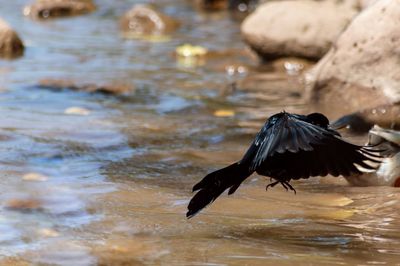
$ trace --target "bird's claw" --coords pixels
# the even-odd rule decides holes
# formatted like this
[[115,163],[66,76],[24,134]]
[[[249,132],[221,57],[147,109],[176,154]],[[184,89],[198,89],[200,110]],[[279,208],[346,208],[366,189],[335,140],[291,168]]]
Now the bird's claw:
[[293,193],[296,194],[296,191],[290,183],[286,181],[277,181],[272,183],[271,183],[266,186],[266,190],[268,190],[269,187],[273,187],[279,183],[288,191],[289,189],[295,192]]
[[277,184],[281,182],[277,181],[272,183],[271,183],[266,186],[266,192],[270,186],[271,188],[275,186]]

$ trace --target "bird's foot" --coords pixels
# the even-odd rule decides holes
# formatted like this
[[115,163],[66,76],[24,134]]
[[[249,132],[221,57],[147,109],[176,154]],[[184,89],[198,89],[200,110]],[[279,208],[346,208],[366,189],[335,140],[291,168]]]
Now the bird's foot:
[[266,186],[266,189],[267,191],[270,186],[271,188],[278,184],[279,182],[280,184],[280,181],[276,181],[276,182],[271,183]]
[[286,181],[276,181],[271,183],[266,186],[266,189],[267,191],[270,186],[271,188],[275,186],[280,183],[288,192],[289,189],[295,192],[293,193],[296,194],[296,191],[290,183]]
[[290,185],[290,183],[286,181],[282,181],[284,182],[280,182],[284,188],[288,191],[289,189],[295,192],[293,193],[296,194],[296,190],[294,189],[292,185]]

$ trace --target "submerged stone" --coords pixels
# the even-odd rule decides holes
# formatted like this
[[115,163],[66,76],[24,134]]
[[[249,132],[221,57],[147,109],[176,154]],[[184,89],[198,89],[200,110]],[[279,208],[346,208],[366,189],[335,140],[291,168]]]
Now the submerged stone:
[[63,79],[44,79],[39,81],[38,87],[57,91],[65,89],[76,91],[82,91],[91,93],[95,93],[110,94],[117,95],[126,94],[133,91],[134,87],[130,85],[124,84],[107,84],[103,85],[91,84],[78,84],[71,80]]
[[7,58],[13,58],[18,57],[23,55],[24,49],[24,45],[22,41],[18,35],[11,27],[9,24],[0,18],[0,57]]
[[228,8],[228,0],[195,0],[194,3],[196,7],[196,8],[207,11],[216,11],[223,10]]
[[51,18],[73,16],[80,15],[89,13],[95,10],[96,7],[92,0],[38,0],[32,4],[25,7],[23,11],[24,15],[30,17],[34,19],[47,19]]
[[65,109],[64,113],[68,115],[80,115],[85,116],[90,114],[91,113],[90,110],[87,109],[82,107],[70,107],[66,109]]
[[166,15],[147,5],[135,5],[132,9],[125,13],[120,20],[120,29],[123,33],[124,37],[131,38],[139,37],[149,35],[165,35],[170,34],[176,30],[179,26],[179,22],[173,18]]
[[12,199],[8,200],[5,204],[5,207],[10,210],[18,211],[23,212],[27,212],[38,211],[42,209],[42,202],[39,200],[34,198],[26,199],[21,199],[17,198],[16,199]]
[[195,0],[194,3],[197,8],[206,11],[218,11],[228,9],[232,11],[241,12],[248,12],[252,10],[256,5],[258,2],[258,0]]

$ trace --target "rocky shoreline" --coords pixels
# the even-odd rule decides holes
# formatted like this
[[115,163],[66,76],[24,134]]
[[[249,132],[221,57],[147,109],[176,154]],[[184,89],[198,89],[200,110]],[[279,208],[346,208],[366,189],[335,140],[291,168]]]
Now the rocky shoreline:
[[[395,127],[400,122],[397,104],[398,105],[400,98],[399,84],[400,80],[400,74],[398,61],[400,36],[397,30],[398,20],[400,13],[400,1],[392,0],[366,1],[305,1],[270,1],[259,6],[255,12],[247,17],[242,25],[242,32],[244,40],[259,56],[262,61],[269,61],[281,57],[292,56],[316,60],[316,65],[304,73],[307,101],[314,104],[316,109],[329,113],[331,109],[335,109],[334,116],[338,117],[351,113],[363,116],[371,123],[383,123],[388,124],[388,116],[390,112],[390,126]],[[377,113],[377,109],[385,111]]]
[[[316,62],[315,66],[297,73],[304,82],[298,92],[305,97],[307,102],[312,103],[314,109],[324,111],[336,118],[352,113],[363,114],[372,113],[377,109],[383,109],[392,113],[399,109],[397,105],[400,100],[400,71],[398,71],[400,34],[397,29],[397,23],[400,12],[400,0],[385,0],[319,1],[308,0],[258,1],[245,0],[235,1],[199,0],[192,3],[194,7],[206,12],[214,12],[222,10],[241,11],[247,14],[257,7],[241,24],[241,32],[243,40],[258,57],[261,65],[274,65],[277,59],[298,58]],[[171,17],[151,5],[135,5],[122,15],[119,21],[120,34],[124,38],[165,41],[178,31],[181,25],[179,19]],[[87,14],[96,10],[94,2],[90,0],[38,0],[24,8],[23,14],[33,19],[39,20]],[[17,33],[4,21],[0,19],[0,56],[4,58],[16,58],[24,54],[24,45]],[[400,114],[391,116],[393,120],[391,124],[394,128],[399,122]],[[386,120],[384,112],[371,122],[380,124],[380,120]],[[242,82],[240,87],[246,89],[246,83]],[[262,82],[256,86],[262,88]]]

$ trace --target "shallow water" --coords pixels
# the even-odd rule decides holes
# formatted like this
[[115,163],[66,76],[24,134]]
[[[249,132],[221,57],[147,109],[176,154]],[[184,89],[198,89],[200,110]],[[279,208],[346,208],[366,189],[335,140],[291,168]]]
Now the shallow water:
[[[265,191],[268,178],[254,176],[231,197],[223,196],[197,216],[189,220],[184,217],[192,185],[210,171],[239,159],[254,135],[269,115],[282,110],[304,112],[308,109],[301,98],[301,77],[284,72],[283,64],[277,64],[265,73],[256,68],[257,62],[246,50],[240,39],[238,22],[232,21],[227,13],[203,14],[194,10],[188,1],[153,1],[158,7],[182,20],[182,26],[168,41],[156,42],[122,39],[118,32],[117,21],[119,16],[137,1],[96,1],[99,10],[87,16],[43,22],[36,22],[22,16],[21,10],[26,1],[10,1],[0,0],[0,13],[19,33],[27,45],[25,56],[15,61],[0,61],[0,108],[2,115],[0,122],[0,264],[24,265],[28,264],[53,265],[131,265],[152,264],[175,265],[290,265],[295,264],[392,265],[400,262],[399,204],[400,196],[397,189],[381,187],[357,188],[348,186],[343,179],[330,177],[293,182],[297,196],[278,187]],[[46,90],[38,86],[40,79],[70,79],[79,84],[94,83],[98,85],[116,83],[134,86],[135,90],[123,96],[100,95],[65,90],[57,91]],[[216,53],[201,66],[195,67],[176,60],[173,54],[175,47],[186,42],[203,45]],[[65,114],[65,110],[71,107],[80,107],[90,112],[86,115]],[[223,110],[226,117],[220,117],[214,112]],[[237,69],[248,70],[240,74]],[[265,89],[259,84],[269,84]]]

